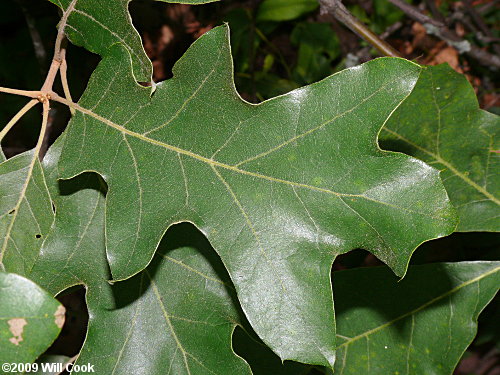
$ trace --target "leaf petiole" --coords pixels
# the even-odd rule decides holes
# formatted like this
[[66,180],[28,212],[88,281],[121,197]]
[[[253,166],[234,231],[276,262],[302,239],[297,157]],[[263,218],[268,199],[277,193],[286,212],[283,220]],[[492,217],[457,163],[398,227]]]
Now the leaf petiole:
[[0,92],[22,96],[30,97],[35,99],[39,97],[42,93],[41,91],[31,91],[15,89],[10,88],[0,87]]

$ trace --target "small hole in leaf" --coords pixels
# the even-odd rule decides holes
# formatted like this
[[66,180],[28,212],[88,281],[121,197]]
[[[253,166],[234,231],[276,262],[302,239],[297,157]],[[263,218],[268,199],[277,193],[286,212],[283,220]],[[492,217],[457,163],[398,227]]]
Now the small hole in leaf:
[[40,234],[36,234],[35,238],[36,237],[38,239],[42,237],[42,235]]

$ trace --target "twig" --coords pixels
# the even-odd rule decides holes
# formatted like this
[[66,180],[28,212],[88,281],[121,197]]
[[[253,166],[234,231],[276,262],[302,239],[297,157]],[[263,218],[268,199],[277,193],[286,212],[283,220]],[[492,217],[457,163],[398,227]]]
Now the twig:
[[11,129],[24,115],[26,113],[39,102],[38,99],[33,99],[27,103],[9,122],[0,132],[0,142],[2,141],[5,136]]
[[434,18],[435,18],[440,22],[444,22],[445,20],[443,16],[436,5],[435,1],[433,0],[425,0],[425,2],[428,8],[431,12]]
[[[482,17],[476,10],[472,4],[470,0],[464,0],[463,4],[465,8],[472,18],[474,22],[481,31],[485,36],[490,38],[494,38],[494,35],[484,21]],[[500,55],[500,46],[496,42],[493,46],[494,51],[498,55]]]
[[41,130],[37,144],[34,150],[34,158],[38,157],[41,159],[48,147],[49,135],[48,129],[50,128],[51,120],[49,123],[50,100],[55,78],[58,72],[60,72],[65,94],[69,102],[72,102],[66,77],[67,67],[65,57],[65,49],[63,46],[65,36],[64,31],[69,16],[74,9],[77,0],[72,0],[64,12],[60,23],[54,49],[54,55],[44,83],[40,91],[30,91],[7,88],[0,87],[0,92],[29,97],[33,99],[18,112],[0,133],[0,140],[4,137],[24,114],[38,102],[43,103],[43,113]]
[[377,49],[381,53],[386,56],[396,57],[400,57],[399,53],[392,47],[372,32],[361,22],[350,13],[340,0],[319,0],[322,13],[329,13],[355,33]]
[[52,62],[50,67],[45,81],[42,87],[41,91],[48,93],[52,90],[53,84],[56,76],[59,71],[62,62],[65,57],[65,52],[60,52],[63,50],[62,46],[65,36],[64,32],[67,22],[69,16],[74,9],[77,0],[72,0],[64,12],[60,22],[55,44],[53,57]]
[[390,2],[401,10],[411,18],[423,24],[430,24],[440,28],[445,26],[444,23],[437,21],[430,17],[422,13],[421,13],[419,9],[403,1],[399,0],[387,0]]
[[463,4],[465,8],[472,18],[475,23],[484,34],[488,36],[493,37],[492,33],[484,21],[481,16],[476,10],[472,4],[470,0],[463,0]]
[[498,6],[499,2],[498,0],[492,0],[494,1],[490,1],[480,6],[478,6],[477,10],[479,14],[484,15],[484,14],[489,12],[490,10],[495,8]]
[[[387,27],[384,31],[384,32],[379,35],[380,39],[384,40],[387,38],[397,30],[403,26],[403,22],[398,21],[397,22]],[[361,49],[356,53],[356,57],[358,57],[363,62],[362,57],[365,55],[369,55],[369,52],[371,48],[371,46],[366,46]]]
[[434,35],[446,42],[460,53],[466,53],[478,61],[487,66],[498,68],[500,68],[500,56],[493,55],[462,39],[452,31],[447,28],[444,24],[429,17],[420,12],[418,9],[402,0],[387,0],[400,9],[411,18],[423,24],[427,31],[427,33]]

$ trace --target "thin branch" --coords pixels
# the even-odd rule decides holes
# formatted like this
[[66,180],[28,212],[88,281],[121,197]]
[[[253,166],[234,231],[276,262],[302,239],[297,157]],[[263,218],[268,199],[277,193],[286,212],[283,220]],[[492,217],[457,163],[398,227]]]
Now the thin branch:
[[65,37],[64,31],[67,24],[68,18],[70,14],[74,11],[77,0],[72,0],[71,2],[63,13],[63,15],[59,24],[58,33],[56,39],[53,59],[60,61],[61,59],[61,49],[63,41]]
[[463,4],[468,13],[470,14],[475,23],[484,34],[488,36],[493,37],[493,34],[484,21],[481,15],[477,12],[472,3],[470,0],[464,0]]
[[423,24],[427,31],[427,33],[434,35],[446,42],[460,53],[465,53],[469,55],[486,66],[497,68],[500,68],[500,56],[493,55],[486,51],[481,49],[465,40],[461,38],[455,33],[447,28],[444,24],[422,13],[415,7],[401,0],[387,0],[400,9],[412,19]]
[[393,57],[400,57],[399,53],[392,47],[372,32],[361,22],[350,13],[348,9],[344,6],[340,0],[319,0],[321,12],[331,14],[351,30],[378,50],[382,55]]
[[63,13],[59,26],[54,49],[54,54],[50,68],[45,81],[42,87],[41,91],[50,92],[52,89],[55,78],[58,72],[64,56],[65,55],[61,56],[61,51],[65,49],[63,47],[63,43],[65,36],[64,31],[67,24],[68,17],[74,9],[77,0],[72,0],[71,2]]
[[[43,104],[43,114],[41,130],[37,144],[34,150],[34,158],[38,157],[42,159],[48,147],[50,122],[49,123],[50,101],[50,93],[52,93],[54,82],[58,72],[60,72],[63,86],[65,94],[68,99],[68,102],[72,102],[66,77],[67,69],[65,58],[66,51],[63,44],[65,40],[65,36],[64,32],[69,15],[73,12],[77,0],[72,0],[64,12],[60,22],[54,49],[54,55],[44,83],[40,91],[30,91],[6,88],[0,87],[0,92],[30,97],[35,100],[31,101],[20,110],[0,133],[1,139],[8,133],[19,119],[31,108],[39,101]],[[75,112],[73,107],[72,113]]]
[[[477,12],[472,3],[471,0],[465,0],[463,3],[465,8],[472,18],[474,22],[484,35],[485,36],[493,39],[494,35],[483,19],[481,15]],[[500,55],[500,45],[494,42],[493,47],[494,50],[497,55]]]
[[0,132],[0,142],[2,141],[5,136],[12,128],[24,115],[26,113],[39,102],[38,99],[33,99],[27,103],[9,122]]
[[428,8],[431,12],[434,18],[436,18],[439,22],[443,22],[445,21],[444,17],[439,10],[434,0],[425,0],[425,2]]

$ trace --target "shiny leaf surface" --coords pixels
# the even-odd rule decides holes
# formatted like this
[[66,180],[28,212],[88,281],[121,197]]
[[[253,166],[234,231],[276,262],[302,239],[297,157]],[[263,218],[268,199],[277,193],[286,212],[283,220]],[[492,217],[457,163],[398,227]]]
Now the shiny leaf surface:
[[58,335],[64,323],[65,317],[65,309],[60,303],[33,282],[21,276],[11,273],[0,272],[0,364],[9,363],[31,363],[48,348]]
[[[42,249],[41,254],[30,276],[54,294],[74,285],[83,284],[88,288],[86,298],[90,319],[86,341],[77,363],[93,363],[98,374],[155,374],[171,372],[177,374],[251,374],[249,366],[232,351],[231,342],[232,331],[241,318],[234,291],[220,261],[203,236],[192,227],[172,228],[167,235],[167,241],[161,247],[155,259],[144,272],[129,280],[110,286],[104,243],[104,205],[103,186],[95,174],[86,174],[72,180],[59,182],[59,186],[51,186],[51,192],[55,198],[57,213],[55,224]],[[62,143],[61,139],[51,149],[43,162],[50,177],[57,177],[57,163]]]
[[377,267],[335,272],[333,278],[337,324],[339,342],[335,374],[359,374],[363,373],[376,375],[397,374],[451,374],[465,350],[476,335],[478,315],[498,291],[500,284],[500,262],[464,262],[460,263],[441,263],[410,267],[405,278],[401,282],[386,268]]
[[381,134],[383,148],[404,152],[417,157],[442,171],[441,176],[451,200],[457,209],[460,219],[458,231],[500,231],[500,143],[498,135],[500,131],[500,117],[479,109],[473,88],[464,76],[455,72],[447,64],[424,69],[413,92],[389,119]]
[[436,171],[419,161],[403,155],[380,151],[376,142],[377,134],[389,115],[411,91],[421,68],[403,59],[379,59],[337,74],[322,81],[257,105],[251,105],[241,100],[234,88],[227,27],[218,27],[198,39],[174,68],[174,78],[159,85],[151,98],[150,89],[135,84],[127,50],[119,45],[114,46],[92,77],[86,92],[75,109],[79,112],[70,123],[59,168],[64,179],[88,171],[96,171],[103,176],[110,188],[106,203],[106,249],[114,280],[125,279],[141,271],[149,263],[166,227],[181,221],[191,221],[206,235],[222,259],[235,285],[242,307],[256,332],[281,358],[331,366],[334,361],[335,336],[330,280],[330,267],[336,255],[357,247],[366,248],[388,264],[400,275],[404,274],[411,253],[421,242],[451,233],[455,225],[454,215]]

